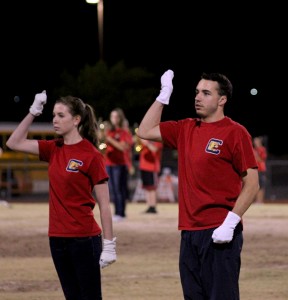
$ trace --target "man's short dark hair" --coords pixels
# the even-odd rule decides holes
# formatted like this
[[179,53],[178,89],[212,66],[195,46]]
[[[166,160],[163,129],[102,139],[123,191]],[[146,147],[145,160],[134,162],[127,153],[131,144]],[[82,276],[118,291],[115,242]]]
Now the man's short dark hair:
[[228,78],[224,75],[220,73],[207,73],[203,72],[201,76],[201,79],[214,81],[218,82],[219,88],[218,92],[220,96],[226,96],[228,100],[232,98],[233,88],[232,84]]

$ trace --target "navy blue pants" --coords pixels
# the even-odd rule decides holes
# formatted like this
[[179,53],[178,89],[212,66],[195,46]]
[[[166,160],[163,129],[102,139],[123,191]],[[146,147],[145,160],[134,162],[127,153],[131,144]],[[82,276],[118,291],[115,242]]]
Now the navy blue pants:
[[109,181],[108,181],[110,193],[112,200],[114,204],[115,215],[126,217],[126,200],[128,196],[127,193],[127,185],[128,175],[127,166],[125,165],[120,165],[116,166],[106,166],[106,169],[109,176]]
[[211,229],[195,231],[187,231],[183,230],[181,233],[181,239],[179,263],[180,276],[184,298],[186,300],[239,300],[239,279],[241,263],[241,253],[243,244],[242,225],[241,223],[235,228],[233,240],[229,243],[221,244],[215,244],[212,239],[212,234],[215,228]]
[[102,239],[100,234],[99,236],[75,238],[49,237],[49,240],[52,257],[66,300],[98,300],[102,299],[101,280],[100,268],[99,261],[102,250]]

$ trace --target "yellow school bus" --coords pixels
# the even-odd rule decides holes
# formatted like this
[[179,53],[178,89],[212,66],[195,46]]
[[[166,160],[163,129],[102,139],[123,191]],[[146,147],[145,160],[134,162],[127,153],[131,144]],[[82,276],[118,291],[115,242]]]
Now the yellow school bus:
[[[25,193],[30,193],[34,191],[39,191],[44,190],[48,185],[48,176],[47,171],[48,165],[44,162],[40,162],[38,157],[34,155],[26,154],[10,150],[6,145],[6,142],[19,123],[7,122],[0,122],[0,145],[1,149],[0,164],[1,177],[0,178],[0,197],[2,198],[6,197],[8,198],[15,195],[19,195]],[[37,123],[35,122],[31,124],[29,131],[28,138],[35,139],[53,139],[57,136],[51,123]]]

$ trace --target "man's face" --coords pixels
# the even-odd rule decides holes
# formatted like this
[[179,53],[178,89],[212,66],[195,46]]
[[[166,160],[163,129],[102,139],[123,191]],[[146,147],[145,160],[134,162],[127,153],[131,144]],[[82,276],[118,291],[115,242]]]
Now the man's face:
[[222,98],[218,93],[218,83],[215,81],[201,79],[198,84],[196,88],[195,105],[196,114],[202,118],[207,118],[214,115],[218,110],[219,106],[221,103],[221,98]]

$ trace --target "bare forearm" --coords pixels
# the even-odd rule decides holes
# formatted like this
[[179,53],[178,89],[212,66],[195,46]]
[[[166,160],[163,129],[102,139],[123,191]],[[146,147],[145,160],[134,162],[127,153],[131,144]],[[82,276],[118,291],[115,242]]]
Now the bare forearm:
[[247,210],[254,201],[256,195],[259,189],[258,178],[258,170],[256,169],[250,169],[248,172],[249,179],[244,180],[244,183],[243,188],[239,196],[233,209],[233,212],[242,217]]
[[140,124],[136,134],[143,139],[157,141],[162,142],[162,139],[159,125],[161,120],[162,113],[164,105],[168,105],[169,104],[171,93],[172,95],[173,87],[172,80],[174,76],[174,72],[171,70],[167,70],[161,77],[161,88],[160,92],[158,96],[154,102],[150,107],[146,113]]
[[145,139],[152,140],[161,141],[161,135],[159,127],[159,123],[160,123],[164,105],[157,101],[154,101],[154,102],[150,107],[144,116],[141,122],[137,131],[137,134],[140,138]]
[[109,193],[108,182],[104,182],[106,183],[96,185],[95,188],[96,198],[98,202],[100,213],[101,222],[103,233],[104,239],[112,240],[113,238],[113,231],[112,216],[109,197]]
[[103,233],[104,240],[105,239],[112,240],[113,238],[113,231],[112,220],[112,216],[110,208],[110,206],[106,206],[108,207],[101,208],[101,214],[100,214]]
[[22,143],[27,139],[29,128],[33,121],[35,117],[31,114],[29,113],[20,123],[13,132],[9,138],[6,143],[7,147],[8,147],[13,150],[22,150],[21,147]]
[[125,151],[127,147],[125,142],[121,141],[119,142],[112,137],[111,136],[107,136],[106,138],[106,142],[110,143],[113,146],[117,149],[123,152]]

